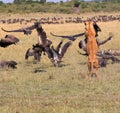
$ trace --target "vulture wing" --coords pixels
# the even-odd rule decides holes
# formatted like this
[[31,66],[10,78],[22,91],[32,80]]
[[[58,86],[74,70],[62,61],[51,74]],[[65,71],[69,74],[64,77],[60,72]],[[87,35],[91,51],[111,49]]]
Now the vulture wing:
[[24,28],[22,28],[15,30],[5,30],[4,28],[0,28],[4,31],[7,32],[22,32],[26,35],[27,35],[31,34],[33,29],[35,29],[38,25],[40,23],[36,22],[35,21],[34,25]]
[[51,35],[57,37],[68,38],[70,40],[75,41],[76,39],[76,37],[83,36],[85,33],[78,34],[74,35],[68,36],[56,35],[52,33],[50,33]]
[[49,48],[51,47],[45,47],[45,51],[47,54],[49,59],[52,59],[53,58],[53,54],[51,49]]
[[102,30],[100,28],[94,21],[93,27],[94,25],[94,28],[97,32]]
[[44,47],[45,47],[50,44],[47,43],[49,43],[49,39],[48,41],[46,33],[40,24],[38,25],[36,25],[36,29],[38,34],[38,43]]
[[53,55],[54,60],[58,60],[58,55],[59,53],[55,50],[53,46],[51,48]]
[[93,26],[95,30],[96,34],[96,36],[98,36],[98,32],[102,31],[101,30],[100,28],[96,23],[95,21],[93,25]]
[[78,34],[72,36],[74,37],[79,37],[85,35],[85,33],[82,33]]
[[69,41],[70,42],[66,42],[61,49],[61,51],[59,51],[60,57],[62,59],[68,48],[72,43]]
[[65,38],[70,38],[72,36],[68,36],[56,35],[52,33],[50,33],[52,36]]
[[24,32],[25,35],[31,34],[33,32],[31,30],[24,28],[19,29],[15,30],[6,30],[2,28],[1,28],[3,31],[8,32]]
[[72,36],[68,36],[56,35],[52,33],[50,33],[52,36],[64,38],[68,38],[70,40],[74,41],[75,39],[76,38]]
[[29,57],[30,56],[34,56],[34,50],[30,48],[26,51],[25,56],[26,61]]
[[59,53],[59,51],[63,42],[64,41],[60,41],[60,42],[57,46],[55,50]]

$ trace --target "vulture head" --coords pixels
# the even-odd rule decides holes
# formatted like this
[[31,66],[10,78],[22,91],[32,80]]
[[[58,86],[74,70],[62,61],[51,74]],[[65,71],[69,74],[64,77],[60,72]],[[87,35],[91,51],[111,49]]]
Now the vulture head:
[[35,22],[34,24],[35,28],[41,28],[42,27],[40,23],[41,22]]

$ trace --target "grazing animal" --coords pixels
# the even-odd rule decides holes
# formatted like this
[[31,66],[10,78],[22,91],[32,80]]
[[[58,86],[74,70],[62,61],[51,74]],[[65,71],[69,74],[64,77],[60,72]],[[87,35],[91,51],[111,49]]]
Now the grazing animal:
[[14,69],[17,68],[17,66],[16,68],[17,62],[15,61],[0,61],[0,68],[3,68],[8,67],[9,69],[9,67]]
[[86,46],[88,57],[88,68],[89,72],[88,76],[93,76],[94,74],[97,78],[97,72],[95,71],[97,71],[99,66],[97,56],[98,48],[98,44],[97,44],[95,36],[96,36],[96,32],[94,28],[94,25],[95,23],[91,21],[86,21],[85,24],[85,33],[86,39],[87,41]]
[[78,37],[85,35],[85,33],[78,34],[74,35],[68,36],[56,35],[52,33],[49,33],[53,36],[58,37],[67,38],[72,41],[75,41],[77,38]]
[[62,47],[60,46],[64,43],[63,42],[62,40],[57,46],[55,49],[54,46],[51,46],[51,49],[50,47],[46,47],[45,50],[48,55],[48,57],[54,65],[55,66],[57,67],[60,66],[60,62],[63,62],[61,61],[65,54],[68,48],[72,43],[70,41],[65,43]]
[[34,56],[34,60],[40,61],[41,57],[42,51],[44,51],[44,48],[42,47],[38,44],[34,45],[33,44],[33,48],[29,48],[26,52],[25,57],[26,61],[30,56]]
[[15,44],[20,41],[19,40],[19,39],[12,35],[7,35],[2,39],[0,41],[0,46],[5,48],[6,47],[11,46],[9,45]]

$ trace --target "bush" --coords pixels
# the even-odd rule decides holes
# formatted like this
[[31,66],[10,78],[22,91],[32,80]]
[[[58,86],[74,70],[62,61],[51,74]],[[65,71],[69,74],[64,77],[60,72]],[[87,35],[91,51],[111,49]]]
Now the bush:
[[73,13],[72,10],[73,6],[77,7],[79,8],[81,13],[86,12],[90,12],[94,11],[92,12],[107,11],[105,12],[110,11],[108,12],[116,11],[120,11],[120,6],[119,8],[120,2],[118,3],[102,2],[103,3],[95,2],[79,2],[75,3],[71,2],[56,3],[52,2],[44,3],[36,2],[28,3],[22,2],[24,3],[16,4],[12,3],[6,4],[0,4],[0,12],[5,13],[21,13],[32,12],[30,13],[35,12],[44,12],[61,13],[65,13],[70,14],[68,13]]

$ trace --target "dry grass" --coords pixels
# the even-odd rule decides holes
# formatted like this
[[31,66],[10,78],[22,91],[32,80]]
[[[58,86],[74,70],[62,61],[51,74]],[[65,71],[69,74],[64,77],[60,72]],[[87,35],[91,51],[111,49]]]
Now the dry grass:
[[[20,39],[20,42],[16,45],[11,46],[5,49],[0,47],[0,60],[14,60],[18,62],[18,68],[15,70],[10,69],[6,69],[0,70],[0,113],[17,113],[15,112],[24,113],[114,113],[120,113],[120,89],[119,91],[120,85],[119,81],[120,79],[120,74],[119,64],[111,64],[106,67],[108,68],[103,68],[99,69],[98,73],[99,77],[99,81],[94,78],[90,81],[86,79],[87,71],[87,64],[86,66],[87,57],[81,56],[77,53],[78,47],[78,42],[85,37],[82,37],[77,39],[68,50],[63,59],[62,66],[59,68],[55,68],[48,59],[47,56],[42,56],[42,59],[40,63],[34,63],[31,57],[27,63],[24,58],[25,53],[28,48],[32,47],[32,44],[35,44],[37,40],[37,34],[34,29],[32,35],[28,36],[23,35],[23,33],[11,33]],[[105,45],[101,46],[100,49],[110,49],[108,48],[119,49],[120,47],[120,38],[119,40],[120,32],[120,22],[116,21],[115,22],[99,23],[97,24],[101,27],[102,31],[99,35],[100,40],[102,40],[108,36],[109,32],[112,32],[114,34],[114,38],[109,42]],[[60,25],[43,25],[48,37],[52,40],[55,46],[61,39],[50,36],[50,32],[58,34],[68,35],[73,34],[79,33],[84,31],[84,24],[64,24]],[[9,29],[15,29],[24,26],[17,24],[5,24],[0,26]],[[0,30],[1,38],[7,34]],[[67,42],[67,39],[63,40]]]

